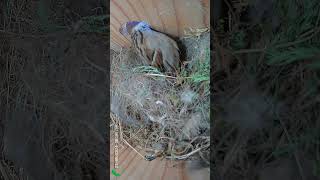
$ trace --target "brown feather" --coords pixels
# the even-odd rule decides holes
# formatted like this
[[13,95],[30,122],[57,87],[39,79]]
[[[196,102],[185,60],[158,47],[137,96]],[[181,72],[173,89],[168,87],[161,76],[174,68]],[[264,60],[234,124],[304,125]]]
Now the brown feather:
[[180,62],[179,55],[179,49],[177,43],[172,39],[166,35],[162,33],[154,31],[147,31],[149,32],[141,31],[133,31],[131,26],[129,30],[131,37],[132,43],[134,47],[140,56],[146,60],[150,65],[158,67],[163,66],[165,71],[173,73],[177,71]]
[[162,55],[161,51],[157,50],[155,50],[153,54],[152,65],[152,66],[161,67],[162,63],[163,64],[162,62],[163,58],[162,60]]

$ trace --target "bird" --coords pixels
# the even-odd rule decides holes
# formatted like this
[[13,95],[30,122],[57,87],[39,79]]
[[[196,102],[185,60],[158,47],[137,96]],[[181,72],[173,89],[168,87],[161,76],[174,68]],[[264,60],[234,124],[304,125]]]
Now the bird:
[[137,51],[138,55],[146,60],[150,65],[155,67],[162,68],[163,66],[164,71],[175,74],[177,73],[180,65],[180,50],[176,41],[171,38],[165,34],[157,31],[151,28],[150,24],[144,21],[130,21],[121,25],[119,31],[123,36],[127,37],[129,36],[134,49]]

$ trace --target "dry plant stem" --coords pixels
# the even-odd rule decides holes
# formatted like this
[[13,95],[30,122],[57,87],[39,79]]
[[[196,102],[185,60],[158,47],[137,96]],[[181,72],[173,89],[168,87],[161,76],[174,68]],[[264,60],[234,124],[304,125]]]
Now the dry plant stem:
[[201,138],[208,140],[211,138],[208,136],[199,136],[194,138],[189,142],[192,143],[196,140],[196,139]]
[[202,160],[206,162],[204,163],[207,163],[207,165],[210,165],[210,162],[206,159],[201,151],[199,151],[199,154]]
[[234,19],[236,19],[236,16],[234,11],[233,10],[232,6],[228,0],[224,0],[225,4],[228,6],[229,10],[231,13]]
[[[186,153],[184,152],[188,152],[186,151],[191,148],[193,152],[193,147],[191,143],[188,143],[188,146],[184,148],[184,150],[180,152],[176,151],[173,147],[172,151],[174,154],[180,155]],[[174,147],[176,146],[172,146]]]
[[232,127],[229,131],[225,133],[223,137],[219,140],[219,144],[216,145],[216,149],[219,149],[223,144],[228,137],[234,132],[236,128],[234,127]]
[[182,78],[183,79],[191,79],[191,77],[177,77],[165,75],[159,74],[156,74],[148,73],[143,75],[148,76],[162,77],[174,79]]
[[[294,156],[299,170],[300,175],[302,179],[302,180],[306,180],[306,178],[305,178],[301,163],[298,156],[296,149],[294,152]],[[293,144],[290,136],[284,123],[280,117],[279,120],[284,131],[290,144]]]
[[123,138],[120,139],[124,142],[132,149],[139,155],[144,159],[146,158],[133,147]]
[[[282,134],[281,137],[280,137],[278,142],[276,146],[275,145],[275,149],[278,149],[283,141],[285,134]],[[269,161],[273,156],[273,155],[271,152],[263,161],[263,163],[265,163]]]
[[139,130],[130,137],[134,138],[134,137],[138,138],[137,135],[143,128],[139,128]]
[[148,73],[143,75],[148,76],[152,76],[159,77],[163,77],[175,79],[178,77],[169,76],[167,75],[155,74]]
[[210,146],[208,145],[204,147],[201,147],[187,154],[180,156],[173,156],[175,155],[171,156],[167,156],[166,158],[171,159],[176,159],[181,160],[186,159],[192,155],[200,151],[201,150],[206,148]]
[[173,141],[174,141],[174,139],[169,137],[160,137],[160,139],[167,139]]
[[97,65],[91,61],[89,59],[86,55],[85,58],[85,59],[87,63],[88,63],[95,68],[100,71],[104,73],[107,73],[105,69],[104,68]]
[[144,159],[146,158],[133,147],[123,138],[122,127],[119,119],[117,119],[117,117],[111,113],[111,118],[113,122],[118,124],[119,128],[120,136],[121,141],[122,141],[126,144],[132,149],[139,155]]

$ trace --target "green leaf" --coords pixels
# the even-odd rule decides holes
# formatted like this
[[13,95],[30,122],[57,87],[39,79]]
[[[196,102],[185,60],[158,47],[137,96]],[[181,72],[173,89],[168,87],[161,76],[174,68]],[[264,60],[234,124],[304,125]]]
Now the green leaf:
[[312,69],[320,69],[320,59],[318,60],[317,61],[312,63],[308,65],[307,66]]
[[293,63],[298,61],[307,59],[315,56],[319,54],[320,54],[320,49],[316,47],[297,47],[299,48],[289,49],[291,50],[278,51],[274,49],[267,52],[267,58],[268,56],[267,64],[272,65],[285,65]]

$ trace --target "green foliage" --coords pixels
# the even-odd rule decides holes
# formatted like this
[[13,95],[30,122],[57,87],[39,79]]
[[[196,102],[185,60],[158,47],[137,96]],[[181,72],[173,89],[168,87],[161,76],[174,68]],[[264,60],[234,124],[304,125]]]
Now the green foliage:
[[[196,61],[192,69],[190,70],[183,67],[181,69],[180,73],[176,79],[179,84],[183,84],[183,86],[189,86],[194,87],[197,89],[201,87],[202,84],[204,88],[204,93],[205,95],[209,95],[210,91],[209,85],[210,79],[210,52],[209,48],[205,48],[201,56]],[[132,72],[135,73],[139,73],[143,74],[145,73],[157,75],[161,75],[159,77],[155,76],[154,78],[158,80],[164,80],[165,78],[166,77],[162,77],[163,73],[159,71],[156,67],[150,66],[139,66],[134,68],[133,68]]]
[[37,11],[38,16],[40,24],[40,29],[45,32],[54,32],[65,28],[66,27],[62,26],[51,23],[49,18],[50,16],[51,11],[50,10],[46,0],[40,0],[39,3],[39,5]]
[[40,0],[39,2],[38,11],[37,11],[40,22],[41,29],[44,31],[47,31],[49,26],[49,17],[48,10],[45,0]]
[[209,81],[210,79],[210,51],[208,47],[205,51],[204,57],[203,59],[199,59],[196,63],[194,69],[193,67],[193,72],[191,74],[191,79],[193,83],[199,83],[205,81]]
[[231,44],[232,48],[237,49],[241,49],[246,48],[247,44],[246,39],[246,35],[245,31],[241,30],[240,31],[233,34],[231,38]]
[[320,48],[316,47],[308,46],[310,47],[300,47],[284,50],[281,51],[276,49],[271,49],[267,52],[268,56],[268,61],[266,62],[270,65],[285,65],[299,61],[314,57],[315,56],[320,54]]
[[276,1],[276,11],[279,18],[281,18],[281,25],[280,32],[277,32],[278,37],[274,39],[274,43],[288,42],[296,40],[299,36],[317,26],[319,22],[320,1],[314,0],[304,1],[302,7],[294,1],[290,0],[286,0],[282,1]]
[[219,19],[216,27],[216,31],[219,32],[224,32],[224,24],[226,23],[225,20],[221,19]]
[[[301,5],[297,3],[290,0],[285,0],[283,1],[276,1],[276,12],[278,17],[281,18],[281,25],[279,31],[274,33],[270,46],[271,47],[267,52],[267,63],[270,65],[286,65],[294,63],[308,59],[320,54],[320,47],[318,43],[320,35],[313,34],[320,24],[320,1],[316,0],[304,1]],[[283,48],[274,48],[276,45],[289,43],[290,42],[298,42]],[[313,68],[319,69],[320,65],[320,62],[315,62],[308,67]],[[312,36],[312,38],[304,40],[306,38],[310,38],[308,37]]]
[[[190,71],[184,68],[182,68],[178,78],[186,79],[186,83],[197,85],[203,82],[207,82],[207,83],[209,87],[210,73],[210,51],[207,47],[204,51],[204,55],[197,60],[192,70]],[[147,73],[163,75],[158,69],[152,66],[139,66],[133,69],[133,73]]]
[[11,13],[11,11],[12,1],[8,0],[6,0],[5,6],[3,8],[4,15],[5,17],[9,17]]
[[139,66],[133,69],[134,74],[135,73],[147,73],[158,74],[162,74],[158,69],[152,66]]
[[107,26],[105,22],[105,20],[109,17],[106,15],[102,15],[98,16],[90,16],[82,18],[82,20],[84,23],[83,27],[82,28],[84,31],[89,32],[105,33],[107,30]]
[[320,61],[318,58],[318,60],[306,66],[309,67],[311,69],[320,69]]

